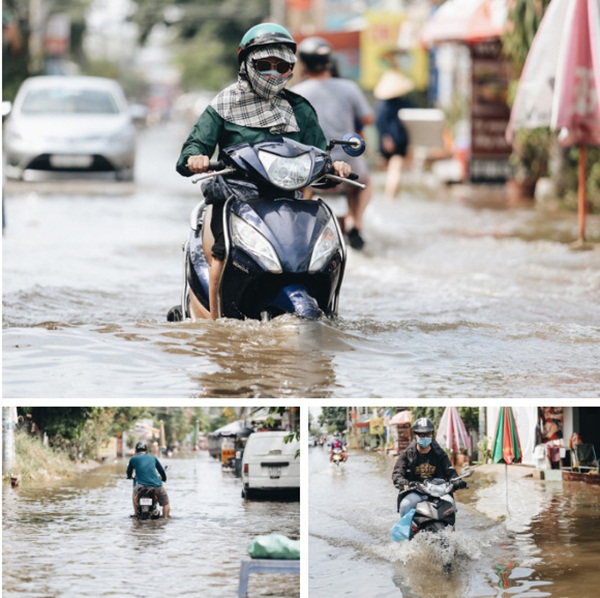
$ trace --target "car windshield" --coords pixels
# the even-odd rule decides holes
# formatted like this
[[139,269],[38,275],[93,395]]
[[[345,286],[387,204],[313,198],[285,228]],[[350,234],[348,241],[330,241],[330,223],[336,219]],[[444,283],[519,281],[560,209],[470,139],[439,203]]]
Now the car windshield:
[[24,100],[21,110],[23,114],[119,114],[119,108],[114,96],[109,92],[101,90],[90,90],[55,88],[29,90]]

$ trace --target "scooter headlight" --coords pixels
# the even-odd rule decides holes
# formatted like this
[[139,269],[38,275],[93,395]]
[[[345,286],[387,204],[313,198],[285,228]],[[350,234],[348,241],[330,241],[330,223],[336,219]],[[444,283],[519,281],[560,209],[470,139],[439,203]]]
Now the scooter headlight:
[[337,229],[332,218],[330,218],[327,224],[323,229],[315,244],[309,266],[309,273],[314,273],[320,270],[333,253],[340,249],[340,243]]
[[452,489],[452,484],[444,483],[438,484],[430,483],[426,483],[425,488],[427,493],[434,497],[440,498],[449,493]]
[[294,157],[281,157],[265,151],[259,151],[258,156],[272,184],[281,188],[288,190],[298,189],[307,186],[312,169],[312,161],[310,155],[307,153]]
[[259,232],[252,226],[233,213],[231,218],[232,240],[235,244],[241,247],[257,260],[261,265],[271,272],[277,274],[282,272],[282,267],[276,252],[270,242]]

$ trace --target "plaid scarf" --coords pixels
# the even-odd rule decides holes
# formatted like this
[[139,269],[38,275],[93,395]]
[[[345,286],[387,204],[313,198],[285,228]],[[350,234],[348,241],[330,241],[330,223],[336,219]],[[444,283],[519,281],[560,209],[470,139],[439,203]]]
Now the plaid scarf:
[[286,61],[292,64],[296,63],[296,57],[290,49],[282,45],[265,48],[259,48],[249,53],[245,61],[240,66],[237,82],[226,88],[215,97],[211,103],[212,108],[225,120],[240,126],[268,129],[271,134],[278,135],[288,132],[296,132],[300,130],[291,106],[281,93],[292,76],[292,73],[281,77],[266,77],[260,74],[253,66],[253,60],[275,57]]

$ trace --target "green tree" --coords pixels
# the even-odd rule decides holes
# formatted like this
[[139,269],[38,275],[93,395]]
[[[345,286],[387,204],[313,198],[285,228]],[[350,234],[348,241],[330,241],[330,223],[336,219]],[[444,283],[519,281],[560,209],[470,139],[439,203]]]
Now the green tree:
[[111,411],[111,425],[109,429],[109,433],[114,434],[120,434],[130,429],[133,423],[149,415],[151,408],[143,407],[111,407],[107,408]]
[[218,90],[236,78],[237,68],[236,58],[238,45],[244,33],[252,26],[263,21],[270,15],[270,0],[204,0],[200,3],[195,0],[180,0],[175,6],[167,0],[136,0],[136,9],[130,18],[139,26],[141,43],[145,42],[155,25],[162,24],[170,28],[176,51],[176,62],[181,72],[181,84],[184,89],[192,89],[203,88],[213,90]]
[[20,415],[25,415],[30,414],[32,419],[35,423],[42,433],[46,433],[49,437],[60,436],[66,439],[73,439],[78,438],[82,435],[86,422],[92,415],[97,408],[93,407],[25,407],[17,409]]
[[325,425],[330,432],[343,432],[347,426],[347,407],[322,407],[322,409],[318,419],[320,425]]
[[[3,0],[3,100],[13,100],[19,87],[23,80],[30,76],[44,73],[44,56],[33,56],[29,54],[31,35],[39,35],[38,31],[34,29],[30,9],[31,3],[20,0]],[[71,25],[70,36],[70,57],[80,62],[83,55],[82,45],[85,32],[87,11],[92,0],[49,0],[42,3],[42,12],[46,19],[37,29],[43,31],[48,18],[53,14],[60,13],[66,13],[70,18]]]

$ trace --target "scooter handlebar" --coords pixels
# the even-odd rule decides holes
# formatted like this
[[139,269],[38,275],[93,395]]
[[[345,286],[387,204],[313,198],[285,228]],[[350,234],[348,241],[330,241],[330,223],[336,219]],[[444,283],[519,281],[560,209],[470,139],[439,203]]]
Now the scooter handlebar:
[[352,173],[346,178],[341,177],[334,174],[328,174],[324,175],[324,178],[334,181],[338,183],[347,183],[358,188],[365,189],[366,185],[357,181],[358,177],[356,173]]
[[213,160],[209,161],[209,171],[219,171],[223,170],[227,167],[226,166],[224,162],[220,160],[214,161],[216,160]]

